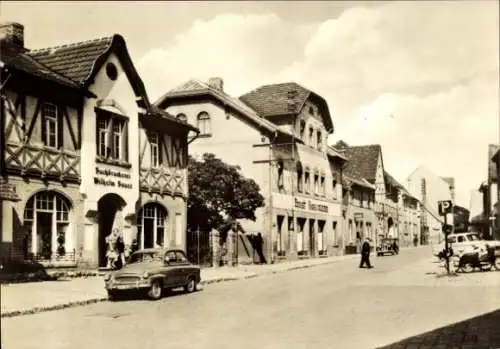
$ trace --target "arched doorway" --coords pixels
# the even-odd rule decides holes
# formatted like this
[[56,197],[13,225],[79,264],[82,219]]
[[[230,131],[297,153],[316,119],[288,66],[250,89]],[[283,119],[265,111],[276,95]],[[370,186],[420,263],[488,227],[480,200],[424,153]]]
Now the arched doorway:
[[74,257],[73,235],[70,226],[70,221],[71,205],[68,199],[54,191],[42,191],[32,196],[27,202],[24,212],[24,226],[27,233],[23,240],[23,250],[26,258],[30,255],[36,260],[48,260],[65,259]]
[[110,193],[103,196],[98,202],[99,221],[98,244],[99,262],[99,266],[104,266],[107,264],[106,255],[107,248],[106,243],[106,237],[111,233],[114,226],[118,226],[123,223],[119,220],[123,218],[118,214],[123,209],[126,203],[119,195]]
[[154,203],[149,203],[143,206],[138,217],[137,224],[138,232],[137,241],[139,248],[165,247],[169,242],[166,232],[168,213],[166,209],[161,205],[153,202]]
[[388,235],[389,237],[393,237],[394,222],[392,217],[388,217],[387,223],[388,231]]

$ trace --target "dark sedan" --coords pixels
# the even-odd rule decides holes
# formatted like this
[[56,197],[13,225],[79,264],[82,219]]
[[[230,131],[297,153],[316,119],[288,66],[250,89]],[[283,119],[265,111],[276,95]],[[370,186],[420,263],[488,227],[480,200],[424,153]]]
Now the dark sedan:
[[121,269],[107,275],[105,279],[105,284],[110,300],[116,299],[121,293],[129,291],[144,291],[150,299],[156,300],[161,298],[163,290],[183,287],[185,292],[190,293],[195,291],[201,279],[199,266],[191,264],[182,250],[172,249],[145,249],[134,252],[131,256],[127,264]]

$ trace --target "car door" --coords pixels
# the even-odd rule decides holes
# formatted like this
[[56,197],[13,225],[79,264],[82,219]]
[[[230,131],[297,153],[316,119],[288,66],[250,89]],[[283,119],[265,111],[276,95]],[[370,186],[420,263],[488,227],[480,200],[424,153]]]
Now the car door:
[[177,261],[179,268],[179,282],[184,286],[187,282],[188,277],[191,270],[190,265],[191,267],[191,264],[183,252],[179,251],[176,251],[176,255]]
[[175,251],[169,251],[165,254],[164,261],[164,282],[167,287],[174,287],[179,285],[179,270],[176,256]]

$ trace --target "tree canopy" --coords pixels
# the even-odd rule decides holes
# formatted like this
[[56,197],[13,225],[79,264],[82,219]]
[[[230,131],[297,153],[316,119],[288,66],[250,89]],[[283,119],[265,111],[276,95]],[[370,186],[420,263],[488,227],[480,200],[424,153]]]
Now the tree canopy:
[[200,162],[190,156],[189,163],[189,173],[188,180],[189,184],[188,215],[188,228],[193,231],[199,228],[205,232],[223,225],[225,221],[224,216],[234,219],[256,219],[255,212],[257,208],[264,206],[264,197],[259,193],[260,189],[257,183],[252,179],[245,178],[240,172],[240,167],[227,164],[213,154],[205,153]]

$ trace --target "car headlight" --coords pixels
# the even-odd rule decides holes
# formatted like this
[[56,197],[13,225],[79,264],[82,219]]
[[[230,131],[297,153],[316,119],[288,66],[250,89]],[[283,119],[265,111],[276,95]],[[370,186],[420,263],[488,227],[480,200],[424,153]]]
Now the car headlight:
[[143,279],[146,279],[150,276],[148,272],[144,272],[142,276]]

